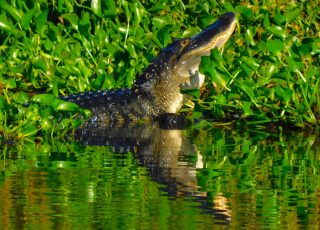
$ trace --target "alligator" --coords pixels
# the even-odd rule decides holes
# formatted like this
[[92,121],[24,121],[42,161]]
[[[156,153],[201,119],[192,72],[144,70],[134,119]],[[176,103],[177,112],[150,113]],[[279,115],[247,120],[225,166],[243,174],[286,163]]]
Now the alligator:
[[135,81],[131,89],[116,89],[105,91],[88,92],[72,95],[62,97],[63,100],[74,102],[83,108],[91,110],[92,115],[88,122],[95,123],[104,123],[104,124],[129,122],[133,120],[146,119],[154,120],[165,115],[176,114],[190,97],[180,91],[191,89],[199,89],[204,83],[204,75],[199,72],[199,66],[202,56],[209,55],[212,49],[222,47],[234,31],[236,23],[235,14],[230,12],[224,14],[215,22],[198,34],[190,38],[175,39],[172,44],[164,48],[141,75]]

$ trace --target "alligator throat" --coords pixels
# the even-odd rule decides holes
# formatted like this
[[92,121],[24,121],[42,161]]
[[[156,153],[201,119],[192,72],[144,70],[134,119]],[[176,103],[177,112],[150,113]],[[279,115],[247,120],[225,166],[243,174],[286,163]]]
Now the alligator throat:
[[199,65],[201,60],[201,56],[210,55],[210,50],[222,47],[232,34],[236,25],[235,14],[230,12],[224,14],[215,22],[194,37],[175,40],[174,42],[162,50],[143,73],[139,76],[131,89],[118,89],[107,91],[88,92],[62,97],[63,100],[74,102],[81,107],[91,110],[92,116],[89,122],[117,123],[128,122],[141,119],[154,119],[165,114],[173,114],[178,112],[188,98],[188,97],[180,92],[184,89],[196,89],[201,87],[204,82],[204,77],[199,71]]

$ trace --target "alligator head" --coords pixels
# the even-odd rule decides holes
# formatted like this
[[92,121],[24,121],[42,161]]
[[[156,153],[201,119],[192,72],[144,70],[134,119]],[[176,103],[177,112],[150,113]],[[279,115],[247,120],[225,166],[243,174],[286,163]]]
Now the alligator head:
[[193,89],[200,88],[204,82],[204,76],[198,71],[202,55],[210,55],[210,50],[222,47],[229,38],[235,29],[236,21],[234,13],[229,12],[224,14],[215,22],[198,34],[190,38],[185,38],[176,40],[171,44],[162,50],[145,71],[135,82],[133,87],[134,91],[149,95],[154,101],[156,106],[161,113],[176,113],[181,108],[187,97],[181,93],[181,89]]

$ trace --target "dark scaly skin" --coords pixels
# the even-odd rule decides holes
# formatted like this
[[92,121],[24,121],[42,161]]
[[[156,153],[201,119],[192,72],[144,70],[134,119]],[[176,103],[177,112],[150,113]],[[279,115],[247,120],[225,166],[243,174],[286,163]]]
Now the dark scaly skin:
[[195,36],[191,38],[178,39],[162,50],[149,66],[140,76],[136,81],[131,89],[118,89],[107,91],[102,91],[82,93],[75,95],[62,97],[63,100],[74,102],[81,107],[91,110],[92,116],[89,122],[97,122],[106,124],[121,123],[125,123],[142,119],[156,119],[166,114],[176,114],[189,97],[181,93],[181,89],[194,89],[199,88],[203,85],[204,77],[198,70],[202,55],[210,55],[210,50],[214,48],[220,48],[230,37],[235,27],[235,17],[234,13],[226,13],[220,17],[217,21]]
[[80,107],[91,110],[92,116],[88,122],[102,122],[106,125],[129,123],[129,122],[136,121],[139,119],[148,117],[153,116],[159,112],[154,109],[153,100],[147,97],[147,95],[143,95],[135,92],[131,89],[113,89],[115,90],[103,91],[87,92],[74,95],[70,95],[61,99],[63,99],[78,104]]

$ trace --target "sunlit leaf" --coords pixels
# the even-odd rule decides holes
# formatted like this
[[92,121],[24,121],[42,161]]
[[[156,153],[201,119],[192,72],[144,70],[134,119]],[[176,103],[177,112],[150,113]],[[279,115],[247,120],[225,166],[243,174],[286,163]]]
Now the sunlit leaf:
[[152,20],[154,27],[154,28],[158,28],[159,29],[169,24],[170,24],[171,19],[169,18],[171,17],[165,16],[157,16],[152,19]]
[[285,32],[281,27],[277,26],[269,26],[271,27],[267,27],[266,30],[278,37],[284,39],[286,37]]
[[76,104],[71,102],[63,101],[58,101],[57,105],[55,109],[58,111],[64,111],[73,112],[78,110],[79,108],[80,107]]
[[29,125],[31,126],[28,126],[21,131],[21,133],[25,136],[35,136],[36,132],[37,134],[37,128],[35,126]]
[[38,94],[34,96],[33,95],[32,101],[39,103],[43,105],[53,105],[56,99],[55,98],[52,94]]
[[10,21],[11,20],[9,20],[4,16],[6,15],[0,15],[0,29],[4,30],[8,32],[11,32],[14,28],[14,27]]
[[246,29],[245,38],[246,42],[251,45],[254,46],[255,44],[255,42],[253,38],[253,27],[250,27]]
[[21,19],[22,15],[20,11],[15,7],[13,7],[13,6],[6,3],[6,1],[2,1],[1,4],[1,8],[7,12],[17,21],[19,21]]
[[242,61],[253,70],[259,70],[257,69],[261,66],[260,65],[257,60],[251,57],[245,56],[243,58],[242,56]]
[[94,13],[98,16],[101,16],[101,0],[91,0],[91,8]]
[[145,14],[145,10],[141,4],[142,3],[136,2],[135,2],[133,6],[134,10],[133,8],[134,18],[134,22],[135,26],[138,26],[140,23]]

